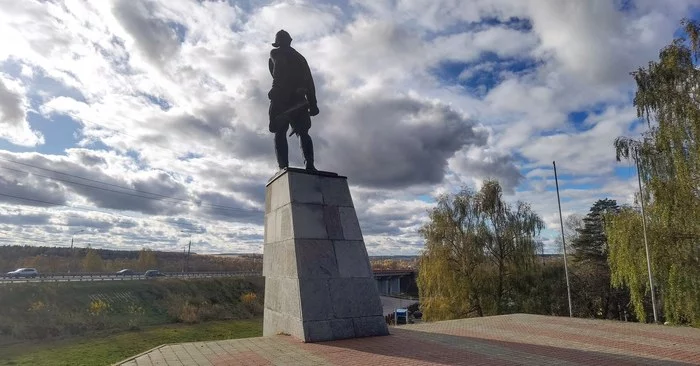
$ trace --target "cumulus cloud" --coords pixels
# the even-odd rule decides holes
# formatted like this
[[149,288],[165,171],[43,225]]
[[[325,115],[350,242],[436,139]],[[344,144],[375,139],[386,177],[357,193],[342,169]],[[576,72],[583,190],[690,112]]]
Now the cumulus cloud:
[[586,2],[549,0],[547,1],[531,1],[528,12],[533,22],[533,30],[538,34],[540,41],[539,53],[549,53],[571,73],[582,81],[596,85],[615,83],[630,83],[628,73],[637,67],[643,65],[658,53],[659,45],[670,40],[679,20],[690,7],[692,1],[677,1],[673,6],[663,9],[659,5],[653,6],[647,1],[630,3],[630,9],[622,9],[621,2],[607,1],[590,1]]
[[[511,198],[529,200],[549,224],[556,218],[556,202],[552,200],[551,161],[556,159],[564,176],[561,181],[565,212],[585,211],[596,198],[608,195],[629,201],[633,187],[617,173],[611,143],[617,135],[638,133],[629,97],[633,87],[628,72],[654,58],[659,48],[670,41],[679,19],[688,12],[694,1],[681,0],[666,4],[651,0],[619,1],[414,0],[410,1],[364,0],[325,3],[297,0],[262,2],[168,2],[160,0],[110,1],[61,3],[35,1],[5,2],[0,13],[0,138],[17,145],[42,148],[29,154],[12,147],[2,157],[56,172],[0,161],[0,166],[12,167],[0,176],[0,200],[8,207],[18,207],[15,196],[35,199],[26,202],[40,213],[9,213],[0,217],[3,226],[51,243],[52,235],[63,240],[72,227],[84,226],[96,232],[84,234],[98,246],[170,249],[183,243],[183,228],[193,232],[202,251],[260,251],[265,182],[275,171],[272,135],[267,132],[267,91],[271,81],[266,62],[275,31],[286,28],[294,38],[294,46],[308,58],[316,82],[321,114],[312,120],[318,167],[348,176],[370,254],[417,254],[422,244],[417,232],[436,193],[449,191],[493,177],[499,180]],[[293,164],[301,163],[301,155],[292,138],[289,155]],[[88,178],[82,185],[59,180],[75,179],[55,171]],[[33,123],[33,110],[46,123]],[[24,220],[34,225],[11,226]]]
[[48,214],[6,214],[2,213],[4,214],[0,214],[0,224],[19,225],[45,225],[49,224],[51,216]]
[[465,146],[484,146],[488,135],[470,120],[448,106],[407,97],[397,97],[369,94],[349,100],[345,108],[336,111],[326,120],[332,120],[331,124],[319,126],[325,143],[319,147],[320,161],[352,177],[353,181],[364,185],[387,188],[398,188],[418,184],[440,183],[444,175],[448,159]]
[[24,88],[18,83],[0,72],[0,127],[0,138],[4,138],[13,143],[18,145],[29,146],[33,146],[44,143],[44,136],[39,132],[32,130],[27,119],[27,113],[28,103],[24,94]]
[[523,177],[512,156],[503,152],[499,153],[485,148],[472,148],[460,151],[454,158],[450,160],[450,166],[452,171],[459,175],[469,177],[475,180],[497,179],[506,193],[513,193],[515,189],[523,179]]
[[136,49],[145,57],[150,61],[158,65],[162,65],[172,58],[177,53],[180,43],[176,30],[168,24],[166,20],[157,18],[153,16],[152,7],[145,1],[119,0],[114,3],[113,10],[114,15],[133,39]]

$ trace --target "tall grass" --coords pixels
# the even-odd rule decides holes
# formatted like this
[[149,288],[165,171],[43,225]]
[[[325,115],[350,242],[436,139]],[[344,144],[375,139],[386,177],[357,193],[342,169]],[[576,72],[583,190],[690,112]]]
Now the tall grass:
[[[197,323],[210,320],[247,319],[262,315],[263,282],[258,278],[217,278],[213,279],[162,279],[151,281],[129,281],[107,282],[25,283],[0,286],[0,339],[6,341],[40,339],[81,335],[100,330],[134,330],[144,326],[182,322],[187,323]],[[256,294],[252,302],[243,300],[245,294]]]

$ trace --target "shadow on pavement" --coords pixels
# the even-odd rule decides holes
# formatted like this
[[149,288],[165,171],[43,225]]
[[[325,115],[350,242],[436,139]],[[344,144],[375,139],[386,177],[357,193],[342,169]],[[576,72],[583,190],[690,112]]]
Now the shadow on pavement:
[[[546,346],[526,343],[493,340],[395,328],[390,328],[392,336],[355,339],[314,344],[321,347],[311,351],[334,363],[341,364],[351,363],[381,365],[383,360],[392,364],[399,359],[407,360],[403,364],[421,364],[468,365],[476,364],[483,365],[518,365],[527,364],[531,365],[552,364],[619,365],[655,365],[686,366],[700,364],[700,353],[688,350],[687,352],[669,349],[669,354],[678,361],[662,360],[635,355],[636,351],[631,349],[620,349],[621,354],[607,353],[570,348]],[[644,345],[640,344],[638,350],[644,350]],[[523,339],[527,339],[528,335],[523,333]]]

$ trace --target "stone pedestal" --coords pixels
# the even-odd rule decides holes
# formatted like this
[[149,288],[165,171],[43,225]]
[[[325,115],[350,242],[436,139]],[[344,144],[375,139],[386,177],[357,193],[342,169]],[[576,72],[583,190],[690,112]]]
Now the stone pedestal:
[[289,168],[279,173],[268,182],[266,189],[265,238],[263,274],[265,281],[264,336],[288,334],[306,342],[314,342],[357,337],[388,335],[388,329],[383,316],[382,307],[348,186],[346,178],[333,173],[320,172],[312,174],[300,169]]

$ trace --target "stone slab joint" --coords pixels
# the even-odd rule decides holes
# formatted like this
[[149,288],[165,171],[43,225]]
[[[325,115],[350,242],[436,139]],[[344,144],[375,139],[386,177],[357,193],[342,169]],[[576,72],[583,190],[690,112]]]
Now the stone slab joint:
[[272,177],[266,187],[265,235],[263,272],[265,283],[264,336],[271,336],[282,333],[289,334],[306,342],[314,342],[359,337],[387,335],[388,329],[383,316],[381,303],[346,178],[333,173],[321,172],[314,174],[301,170],[290,168]]

